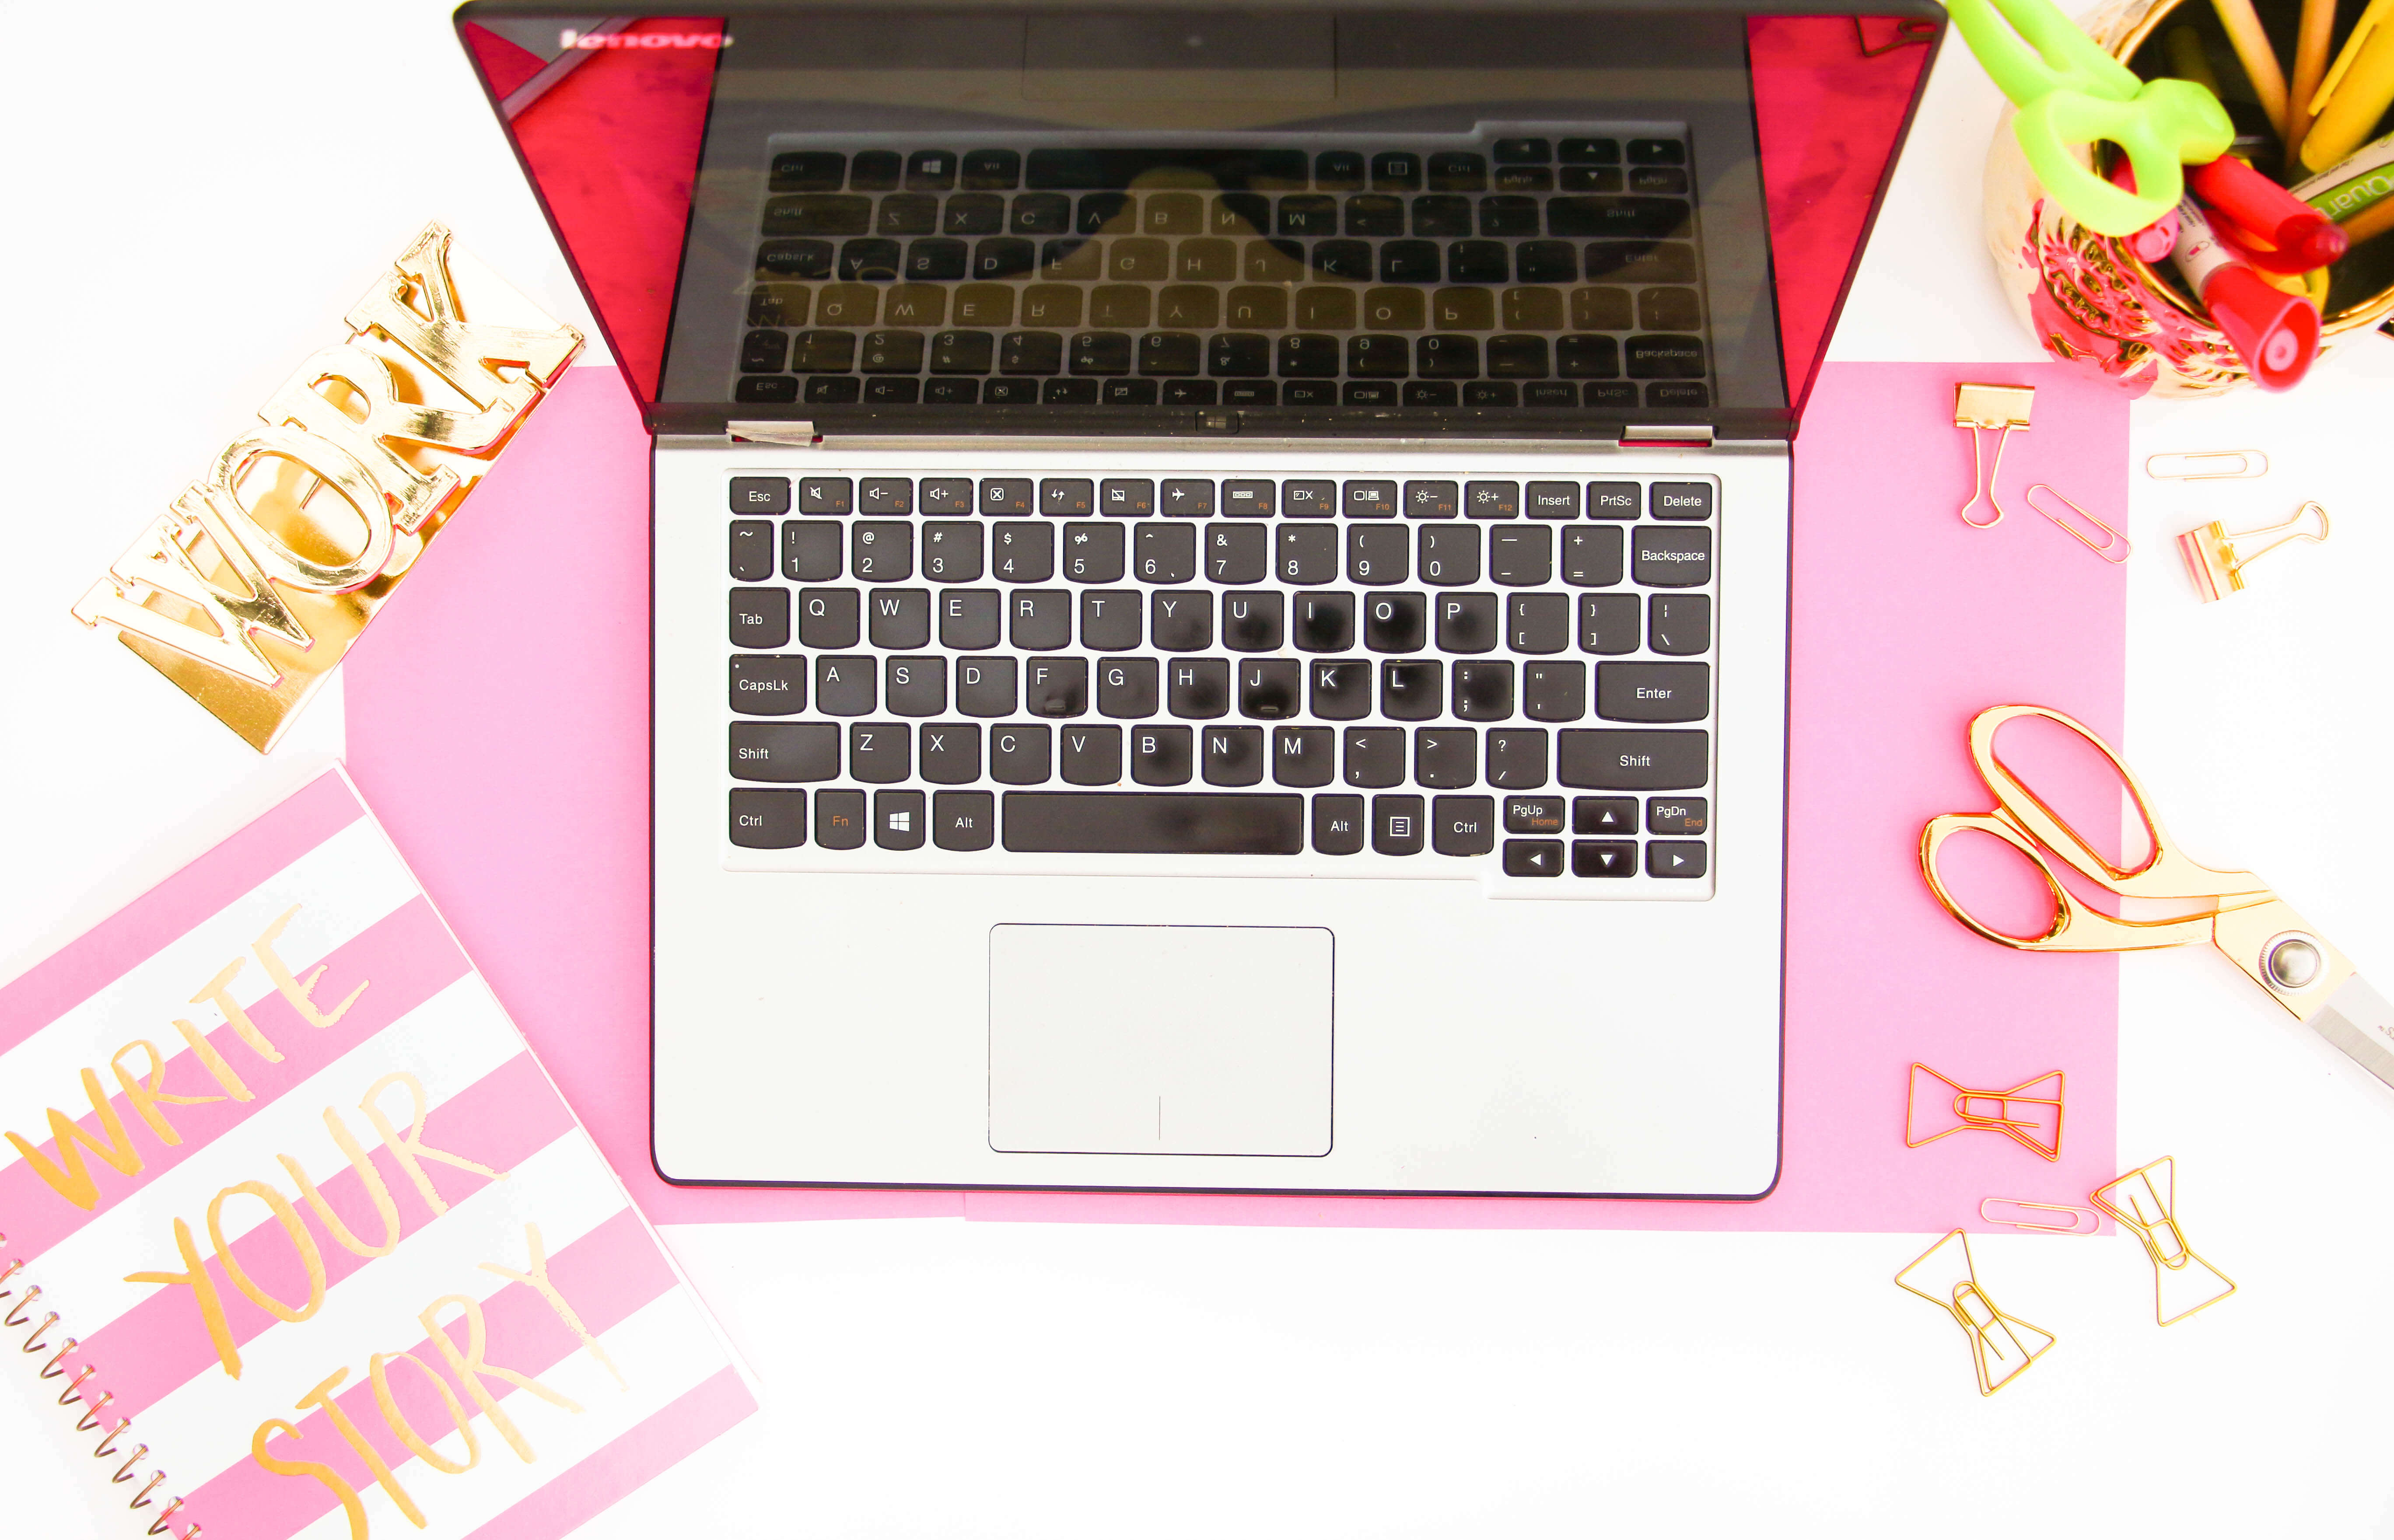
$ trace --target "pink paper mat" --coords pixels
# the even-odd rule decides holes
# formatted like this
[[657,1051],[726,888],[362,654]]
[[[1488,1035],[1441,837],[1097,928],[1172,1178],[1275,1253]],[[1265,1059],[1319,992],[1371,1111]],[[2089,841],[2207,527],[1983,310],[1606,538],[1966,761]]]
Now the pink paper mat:
[[[1963,749],[1966,723],[1982,706],[2017,699],[2061,708],[2118,741],[2124,680],[2124,577],[2019,504],[2021,488],[2044,480],[2117,524],[2125,515],[2126,399],[2061,365],[1842,365],[1822,371],[1796,458],[1784,1165],[1774,1194],[1754,1204],[683,1188],[654,1176],[648,1148],[648,439],[612,368],[572,370],[346,665],[349,768],[409,861],[651,1220],[683,1222],[938,1215],[1015,1220],[1486,1227],[1933,1231],[1978,1221],[1982,1196],[2073,1202],[2115,1173],[2116,967],[2111,958],[2018,955],[1971,937],[1935,907],[1914,865],[1919,826],[1933,813],[1990,805]],[[1916,1059],[1971,1087],[2005,1088],[2058,1067],[2070,1075],[2063,1160],[2051,1165],[1996,1134],[1968,1131],[1915,1151],[1901,1145],[1906,1073]],[[2036,385],[2035,430],[2012,443],[2002,489],[2013,516],[1993,531],[1970,531],[1955,516],[1972,474],[1967,434],[1952,426],[1953,385],[1958,379]]]

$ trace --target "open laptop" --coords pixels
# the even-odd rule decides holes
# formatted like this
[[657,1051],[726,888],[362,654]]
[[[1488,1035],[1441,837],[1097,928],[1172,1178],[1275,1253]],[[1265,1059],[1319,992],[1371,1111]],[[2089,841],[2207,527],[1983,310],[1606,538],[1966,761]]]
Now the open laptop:
[[1778,1174],[1790,439],[1943,24],[1926,0],[1782,13],[1735,5],[778,5],[702,17],[600,15],[475,0],[459,29],[653,433],[653,1158],[681,1182],[1757,1197]]

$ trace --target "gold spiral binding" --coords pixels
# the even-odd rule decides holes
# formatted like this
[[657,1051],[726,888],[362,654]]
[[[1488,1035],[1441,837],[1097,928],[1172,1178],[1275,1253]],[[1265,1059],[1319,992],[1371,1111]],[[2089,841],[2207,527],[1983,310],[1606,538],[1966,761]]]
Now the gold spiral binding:
[[[185,1498],[174,1495],[148,1529],[147,1535],[173,1540],[200,1540],[202,1525],[187,1520],[179,1538],[170,1529],[171,1520],[184,1506]],[[10,1330],[26,1325],[43,1292],[41,1286],[26,1286],[0,1324]],[[44,1381],[68,1375],[67,1360],[81,1345],[78,1338],[65,1338],[37,1373]],[[101,1429],[113,1391],[102,1391],[75,1423],[76,1432],[88,1434]],[[96,1459],[112,1458],[121,1454],[116,1442],[131,1427],[130,1417],[118,1417],[91,1452]],[[86,1363],[56,1399],[61,1407],[85,1402],[81,1388],[99,1371],[97,1365]],[[50,1348],[44,1335],[61,1321],[59,1312],[51,1310],[27,1335],[20,1351],[30,1354]],[[147,1443],[137,1443],[110,1479],[112,1485],[134,1481],[138,1466],[151,1451]],[[0,1259],[0,1301],[18,1294],[13,1281],[25,1266],[23,1258]],[[148,1480],[127,1505],[133,1511],[152,1505],[152,1494],[167,1481],[164,1471],[152,1469]],[[0,1232],[0,1248],[7,1246],[7,1235]]]
[[80,1345],[78,1338],[68,1338],[54,1356],[39,1372],[39,1377],[46,1379],[54,1378],[66,1372],[62,1365],[62,1361]]
[[22,1325],[32,1306],[41,1298],[43,1290],[40,1286],[32,1286],[7,1317],[0,1319],[0,1325],[11,1328]]

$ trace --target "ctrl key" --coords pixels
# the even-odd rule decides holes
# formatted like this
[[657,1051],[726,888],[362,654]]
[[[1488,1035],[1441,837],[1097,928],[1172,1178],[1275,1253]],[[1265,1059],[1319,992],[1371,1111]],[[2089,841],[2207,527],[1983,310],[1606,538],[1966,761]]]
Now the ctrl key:
[[730,792],[730,842],[742,848],[772,850],[795,848],[805,843],[806,792],[798,790],[745,789]]

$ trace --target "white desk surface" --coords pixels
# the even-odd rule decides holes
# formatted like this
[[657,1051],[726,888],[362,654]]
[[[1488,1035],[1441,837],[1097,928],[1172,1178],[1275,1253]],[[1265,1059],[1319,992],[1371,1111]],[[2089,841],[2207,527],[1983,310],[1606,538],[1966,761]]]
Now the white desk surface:
[[[1471,1533],[2394,1535],[2394,1468],[2383,1453],[2394,1338],[2372,1327],[2394,1256],[2382,1184],[2394,1170],[2394,1097],[2240,985],[2218,958],[2190,949],[2124,961],[2119,1151],[2124,1163],[2176,1154],[2190,1234],[2243,1286],[2234,1299],[2167,1331],[2152,1324],[2151,1270],[2132,1238],[1977,1240],[1991,1291],[2060,1341],[2019,1385],[1982,1402],[1953,1325],[1888,1282],[1931,1236],[1444,1232],[1012,1225],[936,1220],[669,1227],[665,1237],[768,1386],[768,1413],[588,1525],[585,1534],[1442,1536]],[[441,0],[172,6],[153,0],[87,14],[18,10],[0,106],[11,236],[0,248],[11,336],[0,388],[17,450],[1,499],[10,554],[0,637],[0,973],[13,972],[195,851],[185,816],[268,775],[251,752],[65,611],[164,493],[194,472],[428,215],[563,316],[583,309],[452,37]],[[2274,463],[2267,480],[2191,488],[2133,477],[2128,749],[2183,844],[2221,865],[2255,867],[2380,979],[2394,984],[2386,626],[2394,555],[2378,449],[2394,398],[2394,342],[2369,335],[2290,395],[2135,407],[2133,450],[2261,447]],[[1957,40],[1946,51],[1832,356],[1847,359],[2032,359],[2037,354],[1999,299],[1978,239],[1978,172],[2000,104]],[[2164,538],[2203,518],[2277,516],[2312,497],[2337,516],[2334,545],[2278,557],[2234,603],[2196,605]],[[88,1518],[24,1394],[0,1389],[0,1533],[64,1540],[139,1533]],[[340,700],[328,692],[276,760],[340,750]],[[1943,487],[1889,516],[1946,516]],[[267,213],[256,189],[303,189]]]

